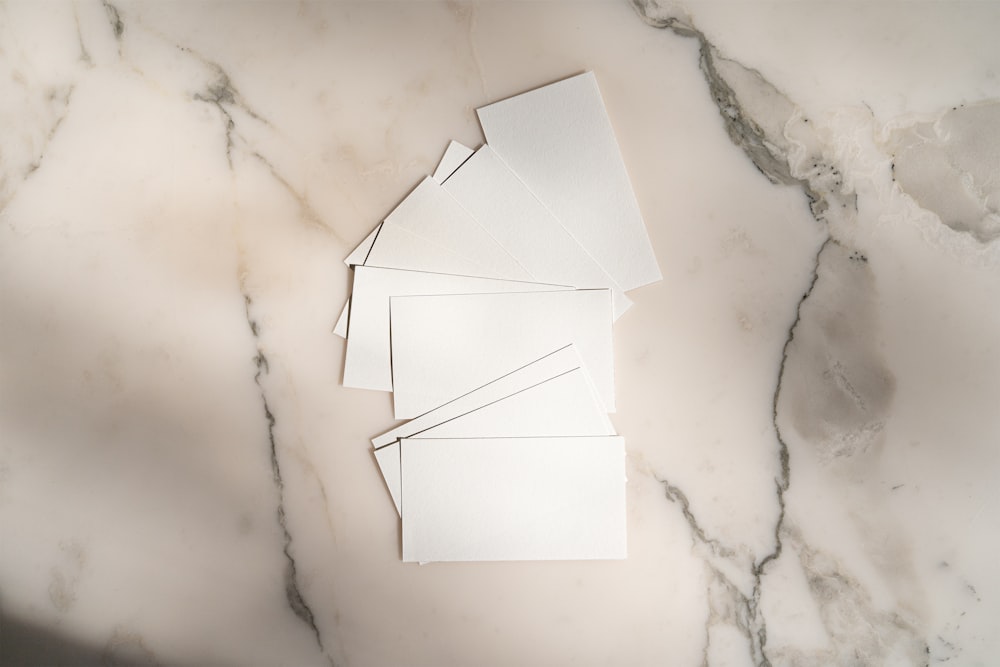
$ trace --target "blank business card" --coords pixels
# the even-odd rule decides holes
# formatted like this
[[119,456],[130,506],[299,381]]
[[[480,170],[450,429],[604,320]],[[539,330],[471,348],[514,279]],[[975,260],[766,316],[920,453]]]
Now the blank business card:
[[365,266],[356,266],[355,271],[343,381],[344,386],[377,390],[393,391],[390,339],[390,297],[406,295],[467,294],[494,292],[520,292],[567,289],[552,285]]
[[[588,436],[615,435],[614,429],[597,397],[583,368],[575,368],[471,411],[420,430],[413,430],[406,436],[412,439],[435,438],[564,436]],[[401,500],[401,481],[399,475],[399,441],[395,440],[375,451],[376,459],[399,513]]]
[[662,279],[618,145],[593,72],[588,72],[479,108],[478,114],[487,142],[621,288],[627,291]]
[[632,304],[618,285],[571,235],[516,175],[488,146],[483,146],[473,155],[444,183],[444,187],[537,281],[571,285],[578,288],[608,288],[612,290],[616,320]]
[[602,437],[411,439],[401,440],[402,522],[403,561],[407,562],[617,559],[626,558],[625,461],[624,441],[620,436]]
[[551,351],[571,343],[575,345],[607,411],[614,412],[614,387],[611,290],[571,290],[571,291],[463,295],[393,297],[390,301],[392,334],[391,347],[395,416],[401,420],[416,417],[529,363]]

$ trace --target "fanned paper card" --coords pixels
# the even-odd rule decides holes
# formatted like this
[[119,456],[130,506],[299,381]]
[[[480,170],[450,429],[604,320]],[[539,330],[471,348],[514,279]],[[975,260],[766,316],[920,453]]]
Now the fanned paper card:
[[433,174],[422,179],[344,261],[354,269],[353,293],[333,330],[348,339],[344,359],[344,385],[393,392],[395,417],[409,420],[372,439],[374,455],[402,522],[404,562],[510,560],[615,559],[626,558],[625,450],[607,414],[615,409],[612,325],[632,304],[625,291],[662,279],[595,76],[588,72],[479,108],[478,113],[488,143],[476,150],[451,141]]
[[364,265],[377,237],[383,223],[380,223],[349,255],[344,261],[349,267],[360,265]]
[[473,154],[473,150],[456,141],[451,141],[449,144],[432,177],[437,183],[443,183]]
[[479,118],[488,144],[520,178],[622,289],[629,290],[662,279],[646,230],[594,73],[588,72],[478,109]]
[[[440,183],[446,179],[473,154],[474,150],[456,141],[451,141],[448,146],[434,173],[433,178]],[[349,267],[366,264],[369,256],[383,223],[379,223],[359,245],[349,255],[344,261]],[[483,275],[480,269],[470,262],[466,262],[467,267],[474,267],[471,272],[442,264],[436,265],[432,261],[429,268],[425,268],[429,265],[425,261],[423,267],[414,270],[429,270],[443,272],[454,272],[466,275]],[[413,262],[421,259],[412,257],[414,248],[410,248],[410,258],[406,258],[400,263],[386,257],[386,253],[382,251],[376,255],[384,262],[380,265],[392,268],[405,268],[414,269]],[[335,326],[334,333],[343,338],[347,338],[350,301],[348,297]],[[383,243],[388,243],[387,239],[383,239]]]
[[[533,280],[532,276],[464,209],[432,177],[426,177],[387,217],[383,226],[383,232],[387,224],[396,225],[462,257],[466,257],[498,277],[515,280]],[[381,240],[376,238],[372,253],[378,249]],[[372,257],[367,264],[372,265],[377,263]]]
[[619,437],[557,437],[553,438],[482,438],[401,440],[400,466],[403,493],[402,514],[403,561],[409,562],[602,559],[626,558],[625,463],[624,441]]
[[372,445],[377,450],[401,438],[413,436],[432,427],[453,419],[572,370],[583,367],[583,362],[575,347],[570,344],[543,356],[517,369],[409,421],[372,439]]
[[484,227],[490,235],[538,281],[572,285],[578,288],[610,288],[613,293],[614,310],[616,319],[632,304],[615,282],[488,146],[483,146],[452,174],[444,184],[444,189]]
[[[604,411],[583,368],[577,367],[460,415],[441,420],[452,411],[439,409],[395,429],[398,438],[514,437],[543,436],[582,436],[615,435],[614,428]],[[375,450],[376,459],[398,512],[400,508],[401,484],[399,473],[399,441],[393,440]],[[536,372],[528,366],[529,372],[520,371],[525,380]],[[483,390],[472,392],[485,399]],[[435,423],[430,426],[421,426],[428,423]]]
[[392,338],[391,342],[395,416],[399,419],[409,419],[427,412],[543,356],[549,351],[573,343],[579,352],[607,412],[614,412],[614,389],[611,290],[573,290],[550,292],[394,297],[390,299]]
[[392,363],[390,341],[390,297],[408,295],[467,294],[498,292],[516,292],[549,291],[569,288],[553,285],[381,268],[358,265],[355,270],[343,383],[347,387],[392,391]]
[[[403,228],[384,222],[375,230],[376,237],[368,252],[363,265],[418,271],[447,273],[457,275],[498,278],[498,275],[465,258],[458,255]],[[351,299],[347,300],[333,332],[345,338],[348,336],[349,330]]]
[[[438,183],[442,183],[475,152],[472,149],[456,141],[451,141],[448,146],[434,173],[433,177]],[[364,265],[368,255],[374,243],[382,224],[380,222],[369,234],[349,255],[344,261],[347,266]]]

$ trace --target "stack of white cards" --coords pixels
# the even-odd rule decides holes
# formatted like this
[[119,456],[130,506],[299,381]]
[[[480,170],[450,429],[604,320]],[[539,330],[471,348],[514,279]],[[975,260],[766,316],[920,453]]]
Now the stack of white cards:
[[485,560],[620,559],[626,556],[625,449],[607,415],[615,410],[612,325],[632,304],[624,292],[662,278],[593,73],[585,73],[477,110],[488,143],[475,151],[452,141],[433,176],[423,179],[345,261],[354,269],[353,293],[335,330],[347,339],[343,382],[346,386],[393,392],[395,418],[410,420],[372,440],[377,461],[402,522],[403,561],[412,562]]

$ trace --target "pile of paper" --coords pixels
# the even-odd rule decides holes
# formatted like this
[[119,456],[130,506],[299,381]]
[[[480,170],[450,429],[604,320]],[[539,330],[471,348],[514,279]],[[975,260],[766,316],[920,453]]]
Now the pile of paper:
[[624,444],[606,415],[615,410],[612,323],[632,305],[625,292],[662,278],[594,75],[588,72],[477,110],[488,143],[475,151],[452,141],[433,176],[423,179],[345,261],[354,269],[353,293],[335,330],[347,339],[343,381],[346,386],[393,392],[395,416],[408,422],[372,440],[376,459],[402,521],[403,561],[416,562],[472,560],[613,559],[626,557]]

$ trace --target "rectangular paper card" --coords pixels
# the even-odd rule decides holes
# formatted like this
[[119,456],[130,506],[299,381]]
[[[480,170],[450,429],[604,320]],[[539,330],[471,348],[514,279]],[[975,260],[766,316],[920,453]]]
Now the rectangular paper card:
[[537,281],[571,285],[578,288],[608,288],[612,290],[616,320],[632,303],[615,282],[493,151],[489,146],[483,146],[444,183],[444,187]]
[[[363,265],[366,261],[381,228],[381,222],[350,254],[344,261],[349,267],[353,267],[357,265]],[[334,327],[333,334],[346,339],[348,331],[348,321],[350,305],[350,298],[349,296]]]
[[392,365],[390,341],[390,297],[406,295],[467,294],[494,292],[524,292],[569,289],[554,285],[542,284],[365,266],[357,266],[355,270],[343,383],[347,387],[392,391]]
[[448,146],[435,171],[432,177],[436,182],[441,183],[445,182],[473,153],[472,149],[456,141],[451,141]]
[[333,330],[334,334],[342,338],[347,338],[348,328],[348,319],[351,301],[349,296],[347,301],[343,307]]
[[400,466],[403,493],[402,512],[403,561],[408,562],[530,560],[622,559],[627,555],[625,492],[625,451],[622,437],[502,438],[401,440]]
[[588,72],[478,109],[478,115],[488,143],[622,289],[629,290],[662,279],[612,127],[593,73]]
[[[576,368],[459,416],[408,436],[415,439],[432,438],[562,436],[588,436],[615,435],[614,428],[603,409],[583,368]],[[401,481],[398,474],[399,440],[376,450],[376,458],[398,512],[400,508]]]
[[390,444],[403,437],[411,437],[432,427],[470,412],[552,378],[583,366],[583,362],[574,346],[570,344],[563,347],[432,410],[372,439],[372,446],[377,449]]
[[[516,280],[533,280],[532,276],[467,212],[431,177],[426,177],[386,218],[386,224],[391,223],[440,246],[459,256],[467,258],[501,278]],[[381,243],[376,239],[374,250]],[[376,264],[370,260],[367,264]]]
[[427,412],[539,358],[552,350],[574,342],[607,412],[614,412],[614,391],[611,290],[573,290],[568,291],[491,294],[393,297],[390,301],[392,334],[391,342],[395,416],[399,419],[409,419]]
[[343,262],[349,266],[361,265],[365,263],[381,228],[381,222],[369,234],[350,254]]
[[[502,278],[499,274],[418,235],[390,223],[384,222],[373,232],[374,238],[364,257],[360,253],[362,245],[348,258],[355,266],[363,265],[419,271],[436,272],[481,277]],[[350,297],[342,310],[334,331],[338,335],[347,338],[349,330]]]
[[[473,154],[474,150],[456,141],[451,141],[448,146],[435,171],[433,178],[440,183],[446,179]],[[368,255],[374,243],[382,224],[380,223],[369,234],[351,253],[344,261],[348,266],[352,266],[365,264]]]
[[[456,141],[451,141],[448,146],[434,173],[433,178],[440,183],[447,179],[453,172],[473,154],[473,150]],[[351,253],[344,261],[349,266],[364,265],[383,223],[380,223]],[[348,297],[334,328],[334,334],[343,338],[347,338],[350,301]],[[440,272],[444,267],[436,267]],[[481,275],[477,272],[472,275]]]

